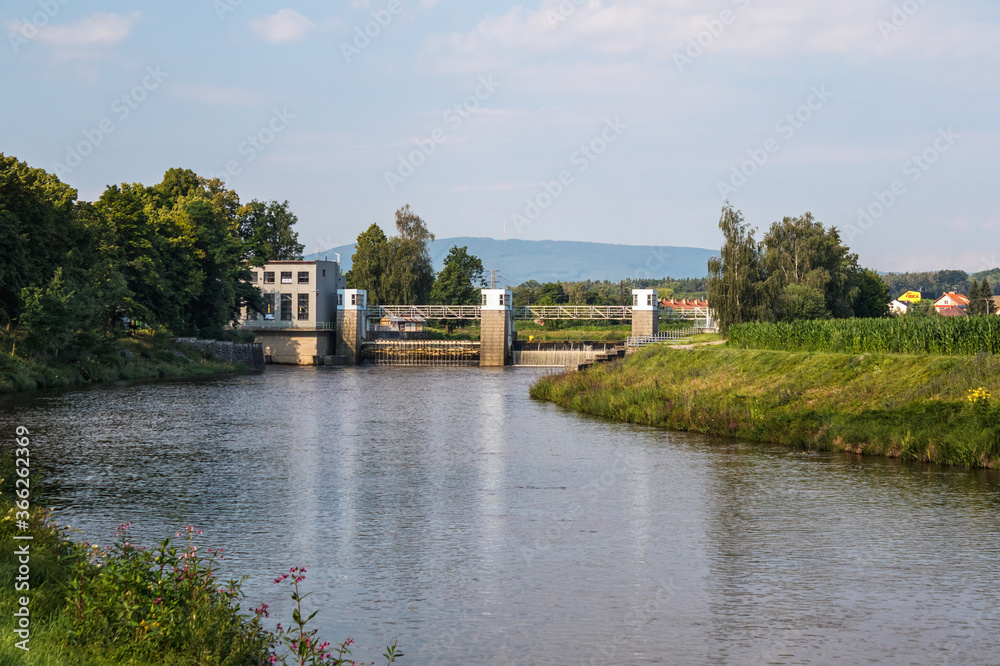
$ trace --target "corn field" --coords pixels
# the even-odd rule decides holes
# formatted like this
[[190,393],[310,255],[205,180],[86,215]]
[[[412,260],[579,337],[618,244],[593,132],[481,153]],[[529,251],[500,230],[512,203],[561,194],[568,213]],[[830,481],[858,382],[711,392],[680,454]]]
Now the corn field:
[[992,316],[970,317],[907,317],[880,319],[807,320],[784,323],[764,323],[734,324],[728,329],[729,344],[740,348],[794,351],[820,351],[857,354],[864,353],[921,354],[946,355],[973,355],[983,353],[1000,354],[1000,317]]

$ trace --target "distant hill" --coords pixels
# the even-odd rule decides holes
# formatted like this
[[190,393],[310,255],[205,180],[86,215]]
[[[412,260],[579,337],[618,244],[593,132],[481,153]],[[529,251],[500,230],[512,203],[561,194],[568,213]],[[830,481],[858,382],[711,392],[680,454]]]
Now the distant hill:
[[[497,240],[488,238],[458,237],[439,239],[431,243],[430,250],[436,271],[442,270],[445,257],[452,246],[467,246],[470,253],[482,259],[485,270],[499,270],[505,284],[515,286],[530,280],[541,282],[557,281],[606,280],[615,281],[628,278],[701,278],[707,275],[707,263],[710,257],[718,255],[720,251],[700,248],[661,246],[636,246],[568,241]],[[327,257],[332,260],[337,252],[341,255],[342,270],[350,270],[354,244],[334,248],[305,256],[307,260]]]

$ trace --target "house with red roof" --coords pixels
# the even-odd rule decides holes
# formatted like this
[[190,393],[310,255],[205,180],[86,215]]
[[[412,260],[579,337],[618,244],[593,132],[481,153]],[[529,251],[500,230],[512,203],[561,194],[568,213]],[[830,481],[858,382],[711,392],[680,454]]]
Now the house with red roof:
[[949,316],[963,316],[967,314],[967,309],[969,305],[969,300],[965,295],[952,292],[944,292],[934,303],[934,307],[938,314]]

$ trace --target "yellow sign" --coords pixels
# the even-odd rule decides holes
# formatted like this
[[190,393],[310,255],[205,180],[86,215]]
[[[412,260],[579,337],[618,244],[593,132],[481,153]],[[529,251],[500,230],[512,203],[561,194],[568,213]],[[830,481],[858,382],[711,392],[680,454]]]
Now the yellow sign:
[[909,291],[904,294],[897,299],[898,301],[914,303],[918,302],[922,299],[921,292],[917,291]]

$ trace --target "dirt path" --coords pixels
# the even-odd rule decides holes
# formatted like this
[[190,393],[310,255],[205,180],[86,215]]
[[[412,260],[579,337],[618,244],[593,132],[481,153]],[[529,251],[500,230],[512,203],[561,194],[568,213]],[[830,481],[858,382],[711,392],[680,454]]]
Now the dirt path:
[[727,340],[719,340],[715,341],[691,344],[685,345],[676,345],[670,347],[673,349],[683,349],[688,350],[693,349],[697,347],[724,344]]

